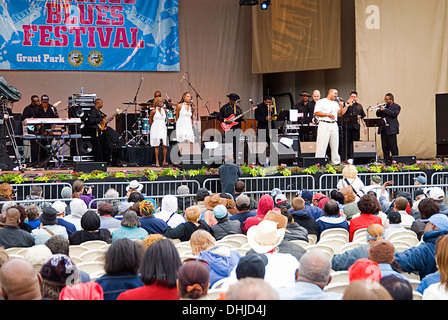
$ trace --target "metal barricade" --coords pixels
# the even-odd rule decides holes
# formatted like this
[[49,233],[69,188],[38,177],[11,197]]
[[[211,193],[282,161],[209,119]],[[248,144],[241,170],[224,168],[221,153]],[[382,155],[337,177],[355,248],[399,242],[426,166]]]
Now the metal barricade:
[[16,195],[15,199],[19,201],[21,200],[25,200],[26,196],[30,195],[32,186],[40,186],[42,189],[42,197],[46,199],[61,199],[61,190],[65,187],[72,187],[70,183],[66,182],[59,182],[57,183],[33,183],[11,184],[13,190],[16,190]]

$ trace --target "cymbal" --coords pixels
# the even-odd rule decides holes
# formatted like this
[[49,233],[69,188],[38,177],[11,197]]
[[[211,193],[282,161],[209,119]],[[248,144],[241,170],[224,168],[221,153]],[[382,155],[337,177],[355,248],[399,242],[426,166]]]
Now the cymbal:
[[125,102],[121,104],[130,105],[137,105],[137,103],[131,102]]
[[151,103],[139,103],[139,106],[146,107],[154,105]]

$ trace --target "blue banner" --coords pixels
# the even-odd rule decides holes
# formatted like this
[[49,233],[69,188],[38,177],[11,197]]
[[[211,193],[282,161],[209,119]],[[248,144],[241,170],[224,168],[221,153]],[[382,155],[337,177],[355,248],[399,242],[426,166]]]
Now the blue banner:
[[88,71],[180,71],[178,23],[178,0],[0,0],[0,70],[55,70]]

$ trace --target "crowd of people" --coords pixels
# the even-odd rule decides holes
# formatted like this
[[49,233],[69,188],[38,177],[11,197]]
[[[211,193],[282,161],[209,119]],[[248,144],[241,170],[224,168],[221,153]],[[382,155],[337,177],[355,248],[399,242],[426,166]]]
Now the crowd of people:
[[[343,178],[332,192],[324,193],[299,189],[291,200],[277,187],[257,201],[244,192],[244,181],[237,180],[234,193],[213,193],[202,187],[188,204],[178,195],[164,195],[159,206],[155,200],[142,192],[141,184],[131,180],[124,200],[113,199],[121,197],[115,189],[108,190],[105,195],[111,195],[111,200],[100,202],[93,210],[88,207],[94,198],[81,181],[74,182],[71,190],[63,189],[61,199],[53,202],[16,203],[12,197],[12,187],[7,184],[0,185],[2,204],[0,219],[0,295],[2,299],[95,300],[146,300],[210,299],[209,293],[219,282],[220,294],[219,299],[344,300],[412,300],[414,291],[421,292],[423,299],[447,299],[448,272],[446,256],[448,241],[448,217],[445,211],[445,194],[441,188],[419,188],[412,197],[408,192],[399,191],[389,194],[388,187],[391,182],[382,182],[380,177],[372,177],[372,184],[365,187],[349,164],[343,171]],[[366,243],[355,248],[329,256],[319,250],[308,250],[294,241],[310,242],[313,237],[317,242],[327,229],[346,229],[351,242],[357,230],[366,229]],[[80,271],[70,257],[69,247],[100,239],[109,245],[105,254],[103,275],[93,280],[86,272]],[[392,235],[403,230],[412,230],[420,243],[398,252],[390,240]],[[251,249],[242,254],[228,247],[219,245],[219,241],[227,236],[238,234],[246,237]],[[343,294],[325,290],[331,281],[333,271],[348,271],[350,282]],[[183,259],[175,243],[188,241],[192,255]],[[8,248],[28,248],[23,260],[8,256]],[[419,275],[420,281],[417,290],[413,289],[405,273]],[[35,185],[31,193],[34,201],[42,197],[41,187]],[[185,185],[178,188],[178,194],[189,192]]]

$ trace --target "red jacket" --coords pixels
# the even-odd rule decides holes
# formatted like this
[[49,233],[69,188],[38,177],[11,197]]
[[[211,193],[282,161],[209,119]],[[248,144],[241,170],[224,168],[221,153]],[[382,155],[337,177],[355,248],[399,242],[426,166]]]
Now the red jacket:
[[246,234],[248,229],[253,226],[259,224],[259,222],[263,220],[267,212],[273,209],[274,207],[274,202],[272,198],[269,194],[267,194],[262,196],[258,204],[257,210],[257,214],[253,217],[247,218],[243,225],[243,226],[242,230],[244,234]]
[[372,224],[378,224],[382,225],[382,220],[378,216],[370,214],[366,214],[362,213],[359,217],[354,218],[350,220],[349,231],[349,241],[353,241],[353,236],[355,232],[357,230],[369,227]]
[[123,292],[118,296],[117,300],[179,300],[179,295],[178,291],[176,287],[172,288],[169,288],[165,286],[161,286],[154,283],[151,285],[145,285],[141,287],[136,288],[127,290],[128,291]]

